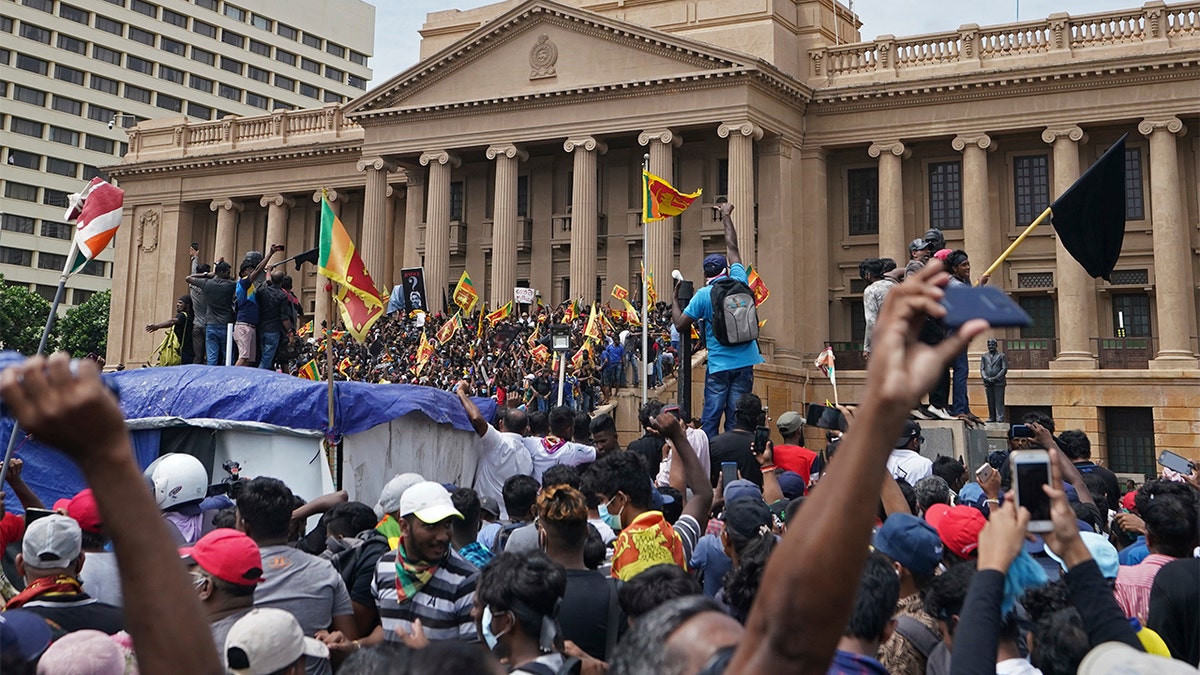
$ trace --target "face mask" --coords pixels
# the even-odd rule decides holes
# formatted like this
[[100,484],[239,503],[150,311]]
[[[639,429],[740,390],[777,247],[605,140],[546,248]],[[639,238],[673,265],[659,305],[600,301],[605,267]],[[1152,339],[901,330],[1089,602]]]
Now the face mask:
[[498,634],[493,634],[491,626],[494,616],[489,606],[485,606],[483,612],[481,621],[484,641],[489,650],[495,650],[500,638],[508,632],[508,629]]
[[608,505],[612,500],[611,498],[609,501],[600,505],[598,509],[598,513],[603,522],[604,522],[616,532],[622,530],[622,523],[620,517],[620,511],[616,514],[610,514],[608,510]]
[[326,538],[326,548],[331,554],[336,554],[346,550],[346,547],[342,540],[331,535]]

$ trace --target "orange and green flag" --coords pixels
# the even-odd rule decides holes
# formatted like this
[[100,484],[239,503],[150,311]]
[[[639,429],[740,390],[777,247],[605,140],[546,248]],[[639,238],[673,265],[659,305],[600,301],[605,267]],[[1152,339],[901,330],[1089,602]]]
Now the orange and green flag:
[[513,306],[512,300],[487,315],[488,323],[494,326],[499,321],[506,318],[512,314]]
[[363,342],[372,325],[385,313],[385,303],[341,221],[334,212],[327,198],[323,196],[318,259],[318,273],[341,286],[336,298],[345,324],[356,340]]
[[754,268],[753,265],[749,265],[747,271],[748,281],[748,285],[752,291],[756,306],[760,306],[765,300],[769,298],[770,292],[765,283]]
[[467,272],[464,270],[453,292],[453,300],[456,305],[461,308],[463,312],[470,314],[479,299],[479,295],[472,282]]
[[460,315],[457,313],[449,319],[440,327],[435,336],[439,344],[444,344],[451,339],[461,325]]
[[648,223],[679,215],[691,205],[703,192],[699,189],[693,193],[687,194],[679,192],[667,181],[643,169],[643,222]]
[[300,367],[297,374],[300,378],[314,381],[319,380],[319,373],[316,359],[312,359]]

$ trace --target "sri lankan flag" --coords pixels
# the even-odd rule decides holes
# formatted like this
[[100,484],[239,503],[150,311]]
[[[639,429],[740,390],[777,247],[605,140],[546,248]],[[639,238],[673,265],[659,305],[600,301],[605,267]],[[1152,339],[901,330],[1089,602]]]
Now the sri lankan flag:
[[539,336],[540,328],[540,324],[535,327],[534,331],[527,339],[527,343],[531,348],[537,343]]
[[345,377],[349,377],[348,374],[349,369],[352,367],[352,363],[349,357],[344,357],[339,363],[337,367],[338,372]]
[[323,195],[318,264],[318,273],[341,285],[337,297],[344,323],[357,341],[364,342],[372,325],[384,314],[385,306],[378,290],[340,219],[334,213],[327,199]]
[[509,302],[487,315],[486,318],[490,325],[494,326],[499,321],[511,315],[513,308],[513,304],[511,300]]
[[766,285],[752,265],[749,265],[747,270],[748,280],[748,285],[752,291],[756,306],[760,306],[765,300],[769,298],[770,292]]
[[315,381],[320,379],[317,362],[314,358],[299,368],[297,374],[299,378]]
[[419,344],[416,355],[416,363],[419,371],[432,356],[434,352],[434,348],[427,338],[423,330],[421,335]]
[[534,358],[539,363],[545,363],[551,354],[549,350],[544,344],[538,344],[529,350],[530,356]]
[[610,295],[614,298],[623,301],[627,300],[628,296],[628,290],[619,285],[615,285]]
[[479,296],[467,272],[464,270],[453,292],[453,300],[455,304],[468,314],[471,313],[475,305],[479,301]]
[[300,337],[307,337],[313,334],[314,326],[314,322],[315,321],[311,320],[308,322],[297,331],[297,335]]
[[688,195],[678,191],[665,180],[643,169],[643,222],[648,223],[679,215],[689,207],[691,203],[701,195],[702,189]]
[[460,315],[457,313],[448,320],[440,327],[435,336],[440,344],[444,344],[451,339],[461,325]]
[[624,320],[633,326],[641,326],[641,323],[639,315],[636,309],[626,300],[622,299],[624,307],[622,314]]
[[601,319],[597,311],[597,306],[593,303],[589,317],[584,329],[584,336],[598,340],[602,337],[601,328]]
[[654,283],[653,270],[647,270],[644,264],[641,264],[641,269],[644,279],[646,291],[645,295],[651,306],[657,303],[658,298]]

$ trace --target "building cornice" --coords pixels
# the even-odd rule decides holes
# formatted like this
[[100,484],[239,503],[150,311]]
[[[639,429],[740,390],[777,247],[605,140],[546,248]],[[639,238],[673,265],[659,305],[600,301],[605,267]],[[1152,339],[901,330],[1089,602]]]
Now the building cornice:
[[307,160],[318,157],[335,157],[342,161],[357,161],[361,159],[362,141],[352,142],[328,143],[296,147],[288,146],[158,160],[140,161],[135,164],[120,164],[100,168],[114,178],[120,178],[181,171],[189,171],[196,175],[225,173],[227,168],[232,166],[265,163],[285,163],[290,161]]

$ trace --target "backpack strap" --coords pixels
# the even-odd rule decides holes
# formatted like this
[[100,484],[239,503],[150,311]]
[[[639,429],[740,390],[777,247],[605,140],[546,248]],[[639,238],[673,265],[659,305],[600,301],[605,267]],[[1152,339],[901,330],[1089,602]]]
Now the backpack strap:
[[896,632],[917,648],[926,660],[941,641],[941,637],[935,633],[915,618],[908,615],[897,616]]

